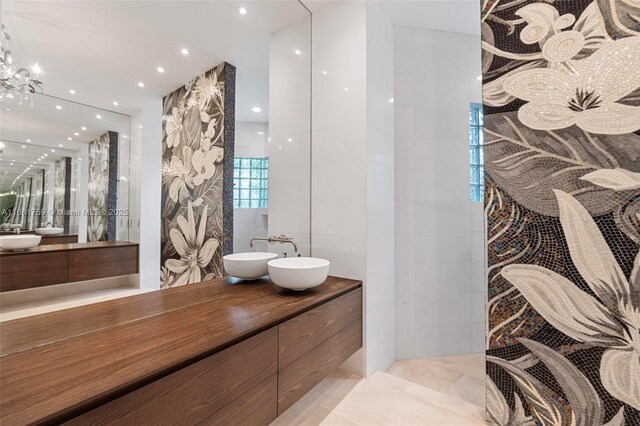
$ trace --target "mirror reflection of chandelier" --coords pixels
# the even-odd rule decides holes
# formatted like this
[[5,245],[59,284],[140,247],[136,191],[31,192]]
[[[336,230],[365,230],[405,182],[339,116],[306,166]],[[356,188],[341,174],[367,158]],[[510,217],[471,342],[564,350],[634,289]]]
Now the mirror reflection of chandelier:
[[31,68],[36,77],[33,77],[31,72],[25,68],[17,68],[13,63],[12,53],[10,49],[10,42],[11,38],[7,32],[4,23],[0,28],[0,103],[8,108],[10,102],[14,101],[21,105],[26,103],[33,107],[33,94],[37,92],[42,93],[41,83],[38,79],[38,75],[41,70],[37,63]]

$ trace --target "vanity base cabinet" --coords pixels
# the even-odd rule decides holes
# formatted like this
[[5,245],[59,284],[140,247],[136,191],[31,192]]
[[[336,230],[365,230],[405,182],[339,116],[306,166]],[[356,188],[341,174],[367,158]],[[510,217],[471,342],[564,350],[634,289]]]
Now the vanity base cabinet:
[[11,256],[0,256],[0,292],[5,292],[65,283],[69,281],[68,262],[68,252],[53,252],[40,254],[22,253]]
[[214,426],[246,425],[255,426],[269,425],[277,416],[277,375],[275,374],[270,377],[249,391],[209,417],[200,423],[200,425]]
[[328,375],[332,371],[338,367],[362,346],[362,331],[361,322],[357,321],[348,326],[287,366],[279,372],[278,389],[278,416],[284,412]]
[[[226,418],[249,403],[246,398],[261,400],[264,396],[264,382],[276,375],[277,363],[277,328],[272,328],[138,389],[71,420],[68,425],[191,425],[211,421],[213,425],[219,419]],[[273,401],[262,401],[264,413],[259,415],[268,417],[267,413],[272,411],[274,420],[277,409],[274,389]],[[243,412],[243,416],[251,414]],[[267,406],[271,402],[272,407]]]
[[138,272],[138,246],[130,246],[128,247],[114,247],[106,249],[93,249],[75,250],[69,252],[69,278],[70,282],[89,280],[118,276],[134,274]]
[[282,322],[274,324],[267,330],[232,345],[221,351],[169,374],[68,421],[68,425],[233,425],[267,426],[336,368],[362,347],[362,288],[357,288]]

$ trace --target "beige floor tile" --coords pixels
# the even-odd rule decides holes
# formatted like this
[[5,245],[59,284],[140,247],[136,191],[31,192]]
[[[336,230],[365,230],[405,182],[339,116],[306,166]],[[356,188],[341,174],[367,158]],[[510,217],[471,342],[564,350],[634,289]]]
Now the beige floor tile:
[[482,408],[458,399],[385,373],[377,372],[366,380],[362,380],[332,411],[320,424],[326,426],[358,425],[375,426],[415,426],[421,425],[446,426],[484,425]]
[[451,396],[458,398],[481,407],[485,407],[485,359],[484,354],[475,354],[473,355],[452,356],[433,358],[403,360],[397,361],[388,369],[387,373]]

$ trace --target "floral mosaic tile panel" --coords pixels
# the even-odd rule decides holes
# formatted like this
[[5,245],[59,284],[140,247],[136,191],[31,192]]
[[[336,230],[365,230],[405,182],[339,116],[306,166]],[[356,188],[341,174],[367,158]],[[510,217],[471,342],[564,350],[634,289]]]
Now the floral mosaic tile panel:
[[232,165],[233,147],[233,100],[235,88],[235,67],[223,62],[163,98],[164,115],[162,148],[163,152],[162,182],[161,283],[162,288],[191,284],[223,275],[222,257],[228,240],[232,238],[232,218],[227,217],[232,210],[232,175],[230,180],[225,178],[225,169]]
[[117,197],[117,176],[118,136],[117,132],[109,131],[90,143],[88,149],[89,159],[88,192],[88,204],[89,214],[87,227],[88,241],[103,241],[115,239],[116,216],[112,213],[116,209]]
[[487,421],[497,425],[640,425],[640,1],[630,0],[482,0],[482,47],[485,165],[485,212],[487,227],[488,282],[487,327]]

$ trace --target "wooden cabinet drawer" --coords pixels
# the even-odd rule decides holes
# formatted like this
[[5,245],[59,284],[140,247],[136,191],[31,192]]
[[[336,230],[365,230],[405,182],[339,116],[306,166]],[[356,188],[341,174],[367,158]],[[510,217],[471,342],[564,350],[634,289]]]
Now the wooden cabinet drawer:
[[69,251],[69,281],[73,282],[125,275],[134,274],[138,272],[138,246],[130,246],[128,247],[110,247],[89,249],[73,250]]
[[214,426],[243,425],[258,426],[269,425],[277,416],[277,375],[275,374],[270,377],[249,391],[215,413],[200,423],[201,425]]
[[285,367],[279,370],[278,387],[278,416],[288,409],[296,401],[310,390],[332,371],[345,361],[362,346],[362,324],[360,318],[310,351],[300,357]]
[[39,287],[69,282],[68,281],[68,253],[64,252],[52,252],[50,253],[22,253],[14,255],[7,255],[0,257],[0,291],[4,292],[8,291]]
[[60,236],[53,236],[43,237],[41,240],[40,245],[64,244],[74,243],[78,243],[78,235],[62,235]]
[[285,367],[329,338],[350,324],[360,319],[362,314],[362,289],[358,288],[329,302],[285,322],[279,326],[279,369]]
[[[75,425],[135,425],[139,424],[162,425],[194,425],[206,419],[270,377],[276,374],[277,362],[277,329],[273,328],[173,373],[71,420],[66,424]],[[255,398],[265,397],[260,395]]]

